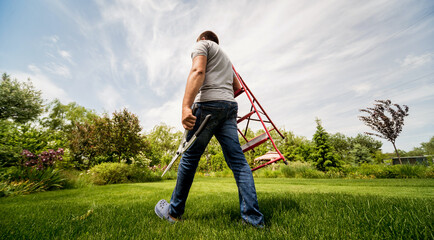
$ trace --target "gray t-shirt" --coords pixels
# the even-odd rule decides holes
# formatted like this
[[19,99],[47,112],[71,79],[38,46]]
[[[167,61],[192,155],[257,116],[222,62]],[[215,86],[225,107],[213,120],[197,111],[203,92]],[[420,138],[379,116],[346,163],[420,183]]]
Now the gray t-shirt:
[[198,94],[195,99],[195,102],[202,102],[222,100],[235,102],[233,88],[233,79],[235,75],[232,68],[232,64],[228,57],[219,46],[219,45],[212,41],[206,40],[200,40],[195,45],[191,56],[192,60],[195,56],[203,55],[207,57],[207,63],[204,83],[201,87]]

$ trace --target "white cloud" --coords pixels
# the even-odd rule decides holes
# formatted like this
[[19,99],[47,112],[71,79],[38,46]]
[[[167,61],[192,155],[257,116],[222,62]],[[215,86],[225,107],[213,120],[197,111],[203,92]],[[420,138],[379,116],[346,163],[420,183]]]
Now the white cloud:
[[181,119],[181,108],[180,99],[175,99],[166,102],[161,106],[157,107],[143,110],[143,111],[140,115],[140,119],[143,127],[145,131],[149,131],[155,126],[162,123],[175,127],[178,130],[182,130]]
[[50,62],[49,64],[48,62],[44,68],[51,73],[54,74],[67,78],[70,78],[71,76],[71,75],[70,71],[68,67],[62,64],[59,64],[54,62]]
[[105,110],[112,112],[122,107],[128,107],[125,105],[125,101],[121,95],[113,86],[109,85],[104,87],[101,91],[97,92],[97,95]]
[[369,92],[371,89],[371,85],[368,83],[363,83],[356,85],[351,88],[356,92],[357,97],[358,96],[360,96],[364,94]]
[[434,55],[433,53],[425,53],[425,54],[417,56],[412,55],[408,55],[402,60],[398,60],[398,61],[401,65],[403,67],[415,68],[430,63]]
[[20,81],[24,81],[30,79],[34,86],[36,90],[42,91],[42,98],[51,101],[55,99],[58,99],[63,102],[68,102],[72,101],[65,90],[56,85],[55,83],[36,66],[30,63],[27,68],[31,71],[29,72],[15,71],[11,71],[10,75],[14,78],[18,79]]
[[49,40],[53,43],[57,43],[59,39],[60,38],[56,35],[52,35],[54,36],[49,37]]
[[70,52],[68,51],[62,50],[58,50],[58,54],[64,59],[68,61],[69,63],[73,63],[72,57]]

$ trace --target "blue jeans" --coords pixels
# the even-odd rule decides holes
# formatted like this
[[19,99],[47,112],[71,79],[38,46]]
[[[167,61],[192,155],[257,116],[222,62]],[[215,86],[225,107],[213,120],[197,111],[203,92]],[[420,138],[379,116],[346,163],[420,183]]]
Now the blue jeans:
[[238,137],[236,117],[237,117],[238,106],[236,102],[220,101],[210,101],[212,102],[195,103],[197,108],[195,115],[197,118],[195,127],[188,133],[187,140],[190,139],[201,123],[208,114],[212,115],[205,128],[201,133],[193,144],[183,155],[178,168],[177,182],[171,198],[169,214],[174,217],[179,217],[184,213],[185,205],[194,177],[200,158],[213,135],[217,138],[222,148],[225,160],[234,175],[238,188],[241,216],[245,221],[253,225],[258,225],[263,223],[263,215],[259,210],[255,186],[251,170],[246,160],[240,145]]

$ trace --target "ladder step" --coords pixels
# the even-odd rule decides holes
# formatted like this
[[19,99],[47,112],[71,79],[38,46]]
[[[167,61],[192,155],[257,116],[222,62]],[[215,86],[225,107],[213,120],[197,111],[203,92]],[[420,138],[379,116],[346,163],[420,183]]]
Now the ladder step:
[[244,88],[242,88],[238,90],[234,93],[234,98],[235,98],[241,94],[245,92]]
[[237,120],[237,124],[248,118],[253,114],[255,113],[255,110],[253,110],[253,111],[242,117]]
[[254,138],[242,146],[241,147],[243,151],[244,152],[248,151],[254,148],[263,143],[269,139],[268,135],[265,133],[262,134]]

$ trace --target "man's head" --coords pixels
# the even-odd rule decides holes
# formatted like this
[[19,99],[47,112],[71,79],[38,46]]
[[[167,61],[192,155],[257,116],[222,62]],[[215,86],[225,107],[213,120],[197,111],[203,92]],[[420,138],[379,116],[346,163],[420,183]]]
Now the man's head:
[[219,40],[217,36],[214,32],[210,31],[206,31],[202,33],[201,33],[199,37],[198,36],[197,41],[204,40],[210,40],[218,44],[219,44]]

